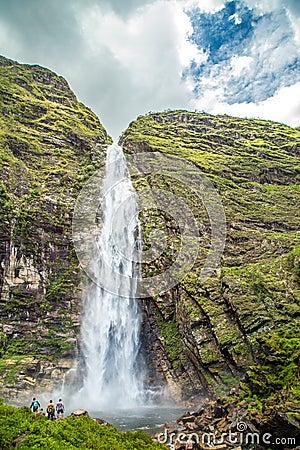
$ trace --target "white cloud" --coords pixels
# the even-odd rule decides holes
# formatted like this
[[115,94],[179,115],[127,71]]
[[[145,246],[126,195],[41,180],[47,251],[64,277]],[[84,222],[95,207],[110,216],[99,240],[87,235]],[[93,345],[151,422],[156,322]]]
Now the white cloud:
[[[81,26],[81,32],[87,51],[93,59],[101,77],[103,72],[107,70],[111,73],[111,83],[106,86],[110,96],[110,103],[103,106],[99,97],[97,106],[90,98],[90,105],[100,111],[107,110],[108,105],[112,109],[111,118],[107,123],[110,131],[116,136],[127,126],[128,122],[140,114],[148,111],[182,106],[186,106],[189,93],[188,86],[181,81],[182,68],[193,59],[200,61],[204,54],[186,40],[186,34],[191,31],[189,20],[176,2],[161,0],[146,6],[138,10],[128,18],[119,17],[112,11],[104,11],[96,5],[88,10],[81,10],[78,19]],[[101,60],[104,54],[110,55],[108,68]],[[123,109],[122,105],[126,105],[126,118]]]
[[[46,0],[41,4],[35,0],[27,0],[27,8],[22,10],[13,2],[6,5],[0,0],[0,41],[3,54],[20,62],[40,64],[53,70],[66,78],[80,100],[89,106],[97,113],[107,129],[116,138],[127,127],[129,122],[138,116],[151,110],[163,110],[169,108],[187,107],[190,91],[189,86],[182,82],[182,70],[193,58],[199,63],[204,56],[185,37],[192,30],[189,21],[183,10],[184,2],[173,0],[130,0],[127,8],[122,0],[107,1],[89,0],[83,2],[76,0],[65,0],[62,5],[59,0]],[[36,10],[36,17],[31,13]]]
[[234,116],[253,118],[258,118],[276,121],[285,123],[291,126],[300,126],[300,99],[299,95],[300,89],[300,82],[299,82],[291,86],[282,88],[273,96],[262,102],[256,103],[237,103],[229,105],[222,100],[222,90],[211,90],[206,92],[202,98],[191,100],[190,105],[191,109],[195,109],[199,110],[208,111],[213,114],[226,114]]
[[234,20],[235,24],[238,25],[242,23],[242,18],[241,20],[240,16],[236,13],[229,17],[229,20]]
[[[170,67],[175,70],[177,65],[175,50],[175,43],[178,37],[172,16],[173,12],[169,4],[165,2],[157,2],[132,16],[128,20],[124,19],[112,12],[104,13],[99,7],[95,7],[88,11],[81,14],[82,34],[89,50],[96,56],[102,52],[103,48],[109,51],[122,67],[129,71],[132,79],[136,85],[144,88],[151,87],[158,82],[158,75],[160,75],[159,81],[163,83],[165,74],[170,71]],[[172,74],[176,77],[176,69]]]
[[208,56],[202,50],[197,48],[188,38],[192,33],[193,29],[190,20],[182,8],[178,4],[174,3],[174,22],[179,34],[178,39],[177,49],[180,63],[183,68],[187,67],[191,62],[191,61],[195,61],[197,65],[201,64],[206,62]]
[[273,11],[277,9],[281,9],[286,8],[290,11],[295,15],[300,15],[300,5],[299,0],[246,0],[246,2],[249,6],[253,7],[258,8],[265,12],[269,12]]
[[293,29],[295,38],[294,39],[299,48],[300,46],[300,17],[296,17],[288,11],[288,13],[287,13],[291,23],[291,25]]
[[[231,82],[239,89],[238,78],[246,76],[253,91],[265,92],[269,84],[263,79],[273,70],[277,74],[291,62],[299,46],[299,33],[283,42],[279,41],[282,25],[278,22],[272,31],[270,23],[256,28],[254,37],[245,53],[236,52],[223,67],[215,67],[203,77],[202,84],[206,91],[199,100],[194,98],[195,81],[188,75],[182,82],[181,74],[192,60],[199,65],[207,62],[208,55],[186,38],[192,31],[190,20],[184,11],[197,6],[203,11],[212,13],[224,7],[225,0],[128,0],[128,4],[122,0],[66,0],[62,2],[58,0],[27,0],[26,7],[21,10],[16,2],[0,1],[0,44],[4,55],[24,62],[40,64],[50,68],[66,78],[80,100],[89,106],[97,113],[109,132],[116,138],[127,126],[130,121],[150,110],[164,110],[168,108],[195,108],[212,112],[264,117],[299,125],[298,84],[287,88],[280,88],[274,96],[260,103],[227,104],[224,94]],[[284,2],[289,8],[288,16],[295,32],[300,29],[296,0],[245,0],[250,5],[270,11],[284,11]],[[238,23],[242,18],[235,14],[231,19]],[[256,79],[258,70],[262,74],[262,78]]]
[[286,15],[280,10],[272,15],[271,19],[266,15],[255,28],[253,38],[248,53],[252,58],[252,62],[246,67],[248,72],[247,75],[250,85],[253,83],[253,89],[256,89],[256,97],[258,100],[266,95],[271,96],[272,85],[278,89],[285,86],[292,85],[295,80],[296,71],[295,66],[296,62],[296,58],[300,56],[299,48],[293,35],[293,30]]
[[[204,70],[199,71],[190,69],[189,87],[194,80],[194,87],[202,99],[205,91],[205,98],[210,98],[209,103],[211,105],[218,92],[217,104],[245,102],[260,102],[271,97],[282,87],[291,85],[299,81],[299,60],[300,56],[299,47],[294,38],[293,29],[284,9],[280,9],[270,14],[264,15],[256,22],[252,32],[242,39],[234,41],[225,38],[220,52],[215,54],[213,59],[208,60]],[[222,32],[223,36],[226,35],[226,25],[217,22],[213,25]],[[213,98],[207,91],[213,91]],[[241,19],[245,18],[241,12]]]
[[198,8],[203,11],[212,13],[217,11],[221,9],[223,7],[226,0],[178,0],[184,5],[182,6],[186,9]]
[[233,57],[232,57],[230,62],[231,64],[233,76],[240,76],[243,70],[249,66],[253,61],[253,57],[247,56],[235,56]]

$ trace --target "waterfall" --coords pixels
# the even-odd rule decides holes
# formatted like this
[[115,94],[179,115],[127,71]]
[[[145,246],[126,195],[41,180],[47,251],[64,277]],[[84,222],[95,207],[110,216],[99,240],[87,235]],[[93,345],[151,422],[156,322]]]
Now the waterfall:
[[[106,171],[102,189],[102,214],[101,227],[97,241],[97,250],[91,261],[92,269],[95,275],[96,283],[91,283],[86,292],[81,324],[81,338],[82,346],[81,351],[84,363],[84,373],[83,386],[79,394],[82,405],[91,410],[97,410],[122,406],[127,407],[138,405],[142,389],[142,369],[136,366],[140,343],[141,312],[136,297],[138,268],[137,259],[137,239],[140,234],[140,226],[138,216],[137,196],[133,187],[122,150],[118,145],[114,144],[107,148],[106,165]],[[106,286],[113,287],[108,290]]]

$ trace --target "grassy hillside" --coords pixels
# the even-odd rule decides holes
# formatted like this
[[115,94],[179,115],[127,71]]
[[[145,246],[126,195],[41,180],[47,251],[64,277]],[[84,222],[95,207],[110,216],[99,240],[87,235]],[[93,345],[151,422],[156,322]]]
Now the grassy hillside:
[[167,447],[154,443],[150,437],[141,432],[118,432],[116,428],[110,425],[100,425],[90,417],[84,416],[78,418],[74,418],[70,416],[62,420],[50,421],[44,416],[35,416],[26,406],[19,409],[0,403],[0,446],[2,450],[9,450],[17,447],[21,450],[50,449],[71,450],[80,449],[84,450],[88,449],[99,450],[127,450],[140,449],[149,450],[162,449]]

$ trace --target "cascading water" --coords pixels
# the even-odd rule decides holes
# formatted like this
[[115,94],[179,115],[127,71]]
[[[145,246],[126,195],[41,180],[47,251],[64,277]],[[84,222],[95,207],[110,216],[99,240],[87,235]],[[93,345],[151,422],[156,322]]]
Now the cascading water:
[[[84,362],[84,375],[83,386],[79,394],[81,404],[91,410],[97,410],[122,406],[130,407],[138,404],[142,390],[142,370],[137,367],[137,360],[140,344],[141,313],[139,307],[138,302],[135,298],[137,286],[138,251],[137,244],[140,233],[140,226],[138,218],[138,208],[135,191],[132,184],[121,147],[114,144],[107,148],[106,165],[106,172],[102,189],[102,228],[97,240],[97,252],[93,258],[92,269],[95,275],[96,283],[92,283],[87,291],[86,296],[81,326],[82,354]],[[106,287],[111,285],[112,289],[103,288],[103,279]]]

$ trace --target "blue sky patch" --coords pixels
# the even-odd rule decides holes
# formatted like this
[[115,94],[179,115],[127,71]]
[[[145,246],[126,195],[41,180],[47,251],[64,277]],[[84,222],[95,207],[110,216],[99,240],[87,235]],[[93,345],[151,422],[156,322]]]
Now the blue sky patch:
[[234,1],[229,1],[223,9],[215,13],[206,13],[197,9],[187,12],[193,28],[193,32],[189,40],[208,53],[208,63],[216,64],[227,59],[232,56],[238,51],[241,55],[246,49],[249,41],[253,35],[255,21],[258,20],[250,9]]
[[[284,86],[289,86],[300,80],[300,60],[298,47],[294,39],[294,32],[285,8],[279,9],[264,14],[248,7],[241,1],[228,1],[222,9],[214,13],[203,12],[198,8],[186,12],[190,19],[193,31],[189,38],[191,42],[204,52],[207,57],[206,63],[197,64],[194,60],[183,74],[183,78],[191,77],[194,82],[194,95],[199,96],[204,94],[209,84],[209,89],[222,87],[225,101],[229,104],[247,102],[260,102],[274,95],[277,90]],[[236,72],[233,66],[233,61],[245,56],[249,58],[246,65]]]

